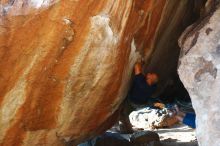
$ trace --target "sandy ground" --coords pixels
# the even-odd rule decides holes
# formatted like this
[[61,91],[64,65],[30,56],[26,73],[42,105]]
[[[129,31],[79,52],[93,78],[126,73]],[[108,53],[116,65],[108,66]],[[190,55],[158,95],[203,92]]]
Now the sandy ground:
[[180,124],[171,128],[161,129],[154,130],[159,134],[160,138],[160,139],[164,146],[198,146],[196,138],[195,129],[193,129],[185,125],[181,124]]

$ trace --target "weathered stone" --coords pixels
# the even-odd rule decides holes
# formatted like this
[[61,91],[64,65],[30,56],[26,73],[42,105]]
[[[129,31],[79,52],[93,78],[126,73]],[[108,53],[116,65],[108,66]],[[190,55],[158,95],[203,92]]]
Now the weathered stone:
[[121,134],[113,133],[111,134],[105,134],[102,136],[98,138],[97,138],[95,146],[132,146],[132,145],[129,141],[124,138],[119,135]]
[[[77,146],[132,146],[132,144],[128,141],[129,140],[123,137],[118,133],[107,132],[102,135],[96,137],[83,143]],[[72,146],[71,143],[66,144],[69,146]]]
[[[0,106],[0,145],[5,146],[35,146],[39,145],[56,146],[64,145],[65,142],[71,141],[76,144],[90,137],[97,135],[110,127],[110,125],[117,117],[115,113],[121,102],[125,98],[128,88],[134,62],[141,55],[147,59],[151,56],[156,44],[160,46],[164,44],[157,41],[163,37],[162,42],[166,42],[168,37],[176,32],[171,30],[172,27],[177,27],[184,20],[185,16],[190,17],[193,15],[192,0],[163,0],[159,1],[151,0],[68,0],[4,0],[0,2]],[[170,14],[176,14],[171,24],[169,22]],[[166,46],[172,48],[170,44]]]
[[180,60],[180,65],[178,70],[181,79],[188,91],[192,99],[193,106],[195,110],[197,118],[196,121],[197,128],[196,129],[197,133],[197,137],[200,146],[218,146],[220,142],[220,132],[219,128],[220,118],[220,112],[219,108],[220,102],[220,89],[219,91],[220,83],[220,56],[219,52],[220,38],[220,7],[215,12],[203,20],[200,24],[189,31],[184,32],[180,40],[180,45],[182,46],[183,52],[182,51],[183,56]]
[[169,114],[168,110],[165,108],[161,110],[162,109],[154,109],[147,107],[148,108],[143,108],[132,112],[129,116],[130,121],[132,125],[136,128],[149,129],[153,129],[157,128],[168,127],[172,126],[178,122],[178,120],[174,117],[170,117]]
[[[130,139],[131,142],[134,146],[145,145],[152,143],[152,144],[157,141],[158,142],[160,141],[159,136],[157,133],[150,131],[145,131],[143,132],[139,132],[132,135]],[[157,145],[153,145],[151,146],[155,146]]]

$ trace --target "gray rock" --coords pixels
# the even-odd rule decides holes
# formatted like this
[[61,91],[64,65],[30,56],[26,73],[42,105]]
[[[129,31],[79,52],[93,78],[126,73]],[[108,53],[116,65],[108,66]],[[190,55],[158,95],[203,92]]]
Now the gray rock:
[[121,136],[119,135],[121,134],[113,133],[105,133],[104,135],[98,138],[97,138],[95,146],[132,146],[132,144],[127,140]]
[[220,129],[219,125],[220,121],[220,112],[219,108],[220,102],[220,42],[220,8],[218,8],[212,15],[206,18],[195,28],[191,27],[186,30],[180,39],[179,43],[182,48],[182,57],[180,60],[180,65],[178,71],[181,79],[184,85],[187,89],[192,99],[193,106],[195,110],[197,117],[196,121],[197,129],[197,137],[200,146],[220,146]]
[[159,135],[157,133],[150,131],[146,131],[142,132],[139,132],[132,135],[130,139],[131,143],[136,146],[143,145],[150,145],[155,146],[160,144],[160,142]]
[[[102,135],[98,136],[83,143],[77,146],[131,146],[131,144],[128,140],[118,133],[107,132]],[[69,146],[68,144],[67,146]]]

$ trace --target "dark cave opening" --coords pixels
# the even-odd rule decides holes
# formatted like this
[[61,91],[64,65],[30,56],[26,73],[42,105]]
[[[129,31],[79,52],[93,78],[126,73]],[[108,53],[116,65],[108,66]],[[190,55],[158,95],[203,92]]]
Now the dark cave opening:
[[167,83],[167,84],[163,92],[159,95],[160,99],[163,99],[161,100],[165,102],[163,103],[174,103],[176,101],[191,102],[191,100],[188,92],[185,88],[183,84],[179,78],[178,74],[176,74],[176,75],[171,78],[173,79],[170,79]]

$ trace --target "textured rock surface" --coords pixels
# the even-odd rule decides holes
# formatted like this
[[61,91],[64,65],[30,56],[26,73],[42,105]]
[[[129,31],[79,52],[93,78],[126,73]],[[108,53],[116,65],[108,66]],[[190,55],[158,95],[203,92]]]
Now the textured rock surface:
[[145,131],[143,132],[134,133],[133,136],[132,134],[130,139],[131,143],[132,143],[136,146],[137,145],[142,145],[140,144],[144,145],[144,144],[146,145],[151,142],[156,142],[157,140],[159,146],[160,139],[158,134],[154,132],[150,131]]
[[100,137],[98,137],[94,146],[133,146],[130,142],[119,134],[115,133],[106,133]]
[[197,125],[197,137],[200,146],[219,146],[220,142],[220,132],[219,128],[220,118],[220,112],[219,108],[220,102],[219,98],[220,98],[220,40],[220,7],[215,12],[206,18],[195,27],[195,25],[189,28],[184,33],[180,40],[180,44],[183,50],[182,55],[183,56],[180,61],[180,65],[179,70],[180,77],[188,91],[192,99],[193,104],[197,117],[196,123]]
[[178,122],[176,118],[171,118],[167,109],[165,109],[165,108],[161,110],[159,109],[145,108],[143,108],[132,112],[129,116],[130,121],[133,126],[137,128],[147,129],[148,130],[157,128],[168,127],[172,126]]
[[[65,141],[71,141],[75,143],[97,134],[109,127],[117,116],[114,114],[126,94],[128,87],[133,65],[140,53],[148,59],[153,50],[158,38],[167,31],[158,31],[172,24],[168,23],[169,14],[177,13],[178,22],[187,16],[191,10],[190,4],[192,0],[176,0],[170,1],[163,0],[159,1],[151,0],[144,1],[140,0],[64,0],[60,1],[56,0],[0,0],[0,65],[0,145],[5,146],[24,146],[49,145],[54,146],[63,145]],[[173,27],[180,23],[172,23]],[[165,41],[168,36],[164,35]]]

